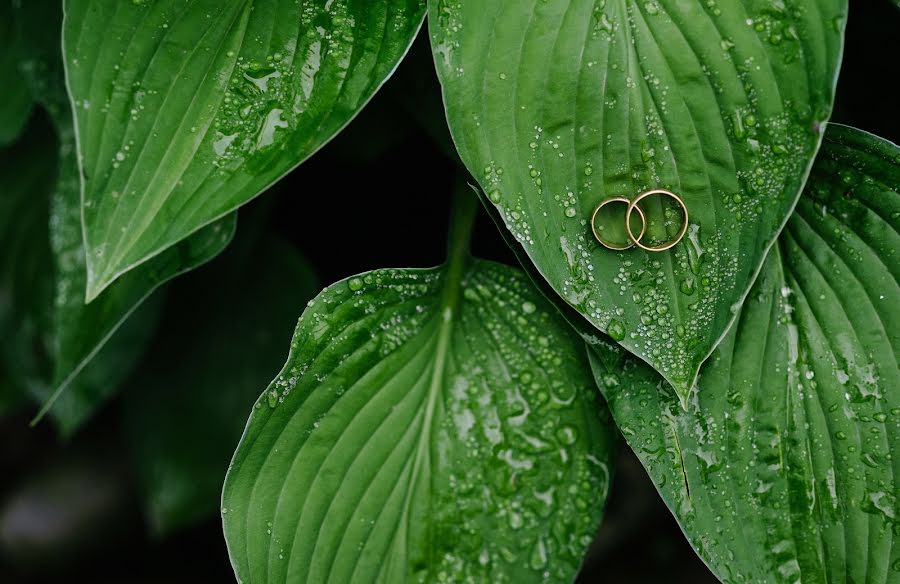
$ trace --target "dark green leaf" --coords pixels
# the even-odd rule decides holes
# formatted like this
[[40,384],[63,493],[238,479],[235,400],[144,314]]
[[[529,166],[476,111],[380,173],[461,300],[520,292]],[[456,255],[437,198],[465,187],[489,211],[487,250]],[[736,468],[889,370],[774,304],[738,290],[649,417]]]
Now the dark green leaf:
[[892,583],[900,581],[900,456],[900,373],[897,360],[900,349],[900,314],[898,310],[900,263],[900,148],[857,130],[831,125],[803,197],[769,257],[734,326],[705,367],[686,411],[657,373],[627,357],[599,346],[591,364],[620,429],[645,466],[697,551],[723,582]]
[[452,261],[445,269],[373,271],[338,283],[321,292],[301,317],[286,366],[257,402],[225,483],[222,514],[230,553],[238,578],[244,582],[571,582],[599,521],[609,483],[609,459],[614,440],[581,354],[579,341],[519,270],[473,259],[464,270]]
[[23,61],[19,36],[14,29],[12,15],[12,0],[0,0],[0,87],[3,87],[2,99],[0,99],[0,146],[6,146],[15,141],[25,128],[33,107],[33,100],[28,87],[24,80],[21,68]]
[[[45,404],[42,413],[59,401],[55,408],[50,410],[65,432],[73,430],[116,390],[142,353],[154,330],[158,306],[150,306],[145,310],[137,310],[156,288],[165,282],[210,260],[224,249],[233,236],[236,225],[236,215],[232,214],[208,226],[121,278],[88,305],[84,303],[86,269],[80,219],[79,188],[73,135],[70,129],[61,124],[59,130],[64,141],[60,157],[60,178],[52,198],[51,237],[56,275],[53,328],[54,342],[54,360],[52,385],[37,395]],[[102,361],[89,370],[84,369],[115,334],[115,340],[107,349]],[[69,384],[80,376],[85,378],[69,391]]]
[[318,0],[303,3],[242,0],[164,0],[124,2],[117,0],[66,0],[64,43],[68,83],[74,100],[82,161],[84,231],[88,255],[88,300],[93,298],[117,277],[248,201],[318,149],[349,122],[393,71],[419,29],[425,9],[423,0]]
[[244,230],[232,246],[216,263],[175,285],[164,315],[162,329],[145,360],[133,378],[125,398],[125,424],[148,516],[155,531],[162,534],[216,514],[226,469],[245,424],[245,418],[263,386],[276,374],[283,362],[293,326],[303,306],[314,296],[317,285],[313,272],[292,247],[271,238],[260,239],[252,230]]
[[[453,137],[465,163],[502,214],[507,226],[557,293],[600,329],[661,372],[685,398],[699,368],[726,331],[772,243],[794,205],[820,141],[823,124],[830,114],[847,10],[846,0],[689,2],[668,0],[642,2],[437,0],[429,5],[431,39]],[[589,222],[594,206],[611,195],[633,198],[646,189],[663,187],[682,195],[690,211],[688,236],[672,250],[662,253],[614,252],[601,247],[592,237]],[[671,214],[652,199],[644,208],[649,223],[647,240],[666,239],[682,226],[680,210]]]
[[52,128],[43,117],[35,116],[23,138],[12,146],[0,150],[0,267],[0,338],[0,355],[12,385],[22,391],[32,386],[34,373],[46,369],[51,347],[44,333],[49,329],[53,288],[48,228],[49,219],[49,194],[55,181],[55,154],[57,147]]
[[[45,404],[41,414],[56,403],[52,414],[65,434],[71,433],[115,390],[141,354],[153,331],[158,305],[132,314],[151,293],[162,283],[211,259],[225,247],[234,233],[236,218],[233,214],[199,231],[119,281],[89,305],[84,304],[86,273],[81,226],[80,195],[75,140],[63,76],[58,34],[48,34],[47,29],[58,31],[62,25],[62,3],[58,0],[33,0],[17,7],[14,13],[16,27],[22,39],[28,85],[54,121],[60,142],[58,160],[53,158],[57,147],[49,142],[36,148],[10,172],[41,172],[48,178],[56,175],[47,172],[48,165],[59,171],[55,189],[49,196],[45,191],[24,201],[40,226],[28,230],[31,254],[43,254],[35,259],[33,271],[41,278],[22,279],[18,287],[21,298],[29,300],[43,319],[40,328],[32,327],[32,334],[45,345],[35,358],[35,341],[20,346],[16,369],[21,370],[32,395]],[[93,366],[88,366],[121,326],[115,338]],[[24,286],[30,282],[43,286],[41,295]]]

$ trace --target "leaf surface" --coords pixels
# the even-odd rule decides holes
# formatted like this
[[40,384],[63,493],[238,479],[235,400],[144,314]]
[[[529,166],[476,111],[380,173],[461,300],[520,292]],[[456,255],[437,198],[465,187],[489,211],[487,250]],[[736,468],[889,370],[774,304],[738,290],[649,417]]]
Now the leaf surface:
[[316,0],[312,2],[235,0],[178,1],[65,0],[64,50],[68,84],[75,105],[83,182],[82,209],[88,264],[88,299],[92,299],[114,279],[251,199],[326,143],[353,118],[396,67],[418,31],[425,11],[423,0]]
[[886,583],[900,580],[900,482],[900,369],[900,314],[898,310],[900,263],[900,148],[855,129],[831,125],[806,190],[765,265],[734,326],[703,370],[686,412],[659,376],[646,366],[598,345],[592,358],[596,377],[620,429],[647,469],[696,550],[723,582]]
[[[830,113],[847,9],[846,0],[768,2],[731,0],[715,2],[574,0],[518,1],[437,0],[430,4],[429,29],[451,129],[459,154],[537,268],[559,295],[592,323],[663,374],[685,398],[701,365],[725,333],[772,243],[797,200]],[[689,210],[687,237],[673,249],[659,253],[606,250],[594,240],[589,222],[595,206],[610,196],[633,198],[650,188],[667,188],[682,196]],[[681,214],[656,197],[642,203],[648,224],[644,244],[653,245],[674,236],[684,222]],[[618,215],[600,216],[598,227],[612,231],[606,238],[624,241],[624,205]]]
[[257,402],[226,479],[222,510],[226,537],[236,574],[243,582],[395,582],[408,581],[572,582],[599,520],[609,484],[609,457],[616,441],[605,419],[577,338],[518,270],[474,259],[463,270],[453,266],[426,270],[378,270],[334,284],[312,301],[300,320],[286,366]]
[[280,368],[298,314],[318,288],[312,269],[291,246],[272,237],[260,237],[255,230],[243,230],[231,247],[215,264],[177,283],[163,314],[161,330],[134,376],[124,399],[126,433],[144,500],[145,511],[156,533],[162,535],[217,514],[222,484],[228,464],[244,427],[246,413],[259,395],[259,388],[267,383]]

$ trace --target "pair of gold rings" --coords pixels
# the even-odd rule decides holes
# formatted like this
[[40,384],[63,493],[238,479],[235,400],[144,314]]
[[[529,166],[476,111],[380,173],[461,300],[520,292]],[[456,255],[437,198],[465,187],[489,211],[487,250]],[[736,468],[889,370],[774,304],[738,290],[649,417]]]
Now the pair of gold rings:
[[[613,197],[605,199],[597,205],[591,217],[591,228],[594,236],[600,244],[609,249],[620,251],[636,246],[647,251],[656,252],[664,251],[673,247],[682,240],[686,233],[688,225],[688,210],[683,200],[673,192],[661,189],[653,189],[642,193],[633,200],[622,197]],[[646,232],[647,222],[643,211],[638,204],[644,199],[654,195],[666,196],[674,200],[681,208],[683,215],[683,223],[677,235],[672,239],[657,246],[649,246],[642,244],[641,240]],[[599,211],[605,206],[614,203],[622,203],[627,205],[625,216],[625,226],[630,242],[622,244],[615,243],[602,238],[597,229],[596,220]],[[632,215],[636,211],[641,221],[640,232],[635,236],[631,224]]]

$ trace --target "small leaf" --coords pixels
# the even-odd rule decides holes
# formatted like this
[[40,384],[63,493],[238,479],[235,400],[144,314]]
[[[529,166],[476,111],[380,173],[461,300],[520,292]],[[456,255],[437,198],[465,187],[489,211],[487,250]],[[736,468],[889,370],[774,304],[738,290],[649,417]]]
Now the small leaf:
[[261,241],[253,230],[244,231],[218,262],[176,284],[164,315],[162,328],[147,357],[132,379],[124,399],[125,425],[148,517],[156,533],[161,535],[217,514],[223,479],[231,456],[245,424],[245,415],[259,395],[259,388],[272,378],[284,361],[284,350],[299,311],[318,289],[313,272],[292,247],[269,236]]
[[88,258],[88,300],[95,298],[114,279],[248,201],[317,150],[350,121],[389,76],[407,50],[422,22],[425,8],[422,0],[318,0],[303,3],[242,0],[155,1],[65,0],[64,49],[68,82],[75,105],[84,189],[82,210]]
[[33,107],[33,100],[28,87],[24,80],[21,69],[23,58],[20,39],[13,26],[12,14],[13,14],[12,0],[0,0],[0,85],[3,89],[2,100],[0,100],[0,147],[14,143],[26,126]]
[[[430,4],[429,30],[451,129],[459,153],[534,264],[560,296],[601,330],[662,373],[684,399],[701,365],[728,329],[768,250],[797,200],[831,109],[847,11],[846,0],[689,2],[672,0],[625,2],[549,0],[543,2],[438,0]],[[633,198],[651,188],[668,188],[683,197],[689,210],[687,237],[673,249],[661,253],[608,251],[593,239],[589,222],[596,205],[609,196]],[[674,237],[684,223],[680,209],[665,209],[660,198],[643,205],[648,223],[647,245]]]
[[686,412],[659,376],[642,364],[597,346],[591,363],[620,430],[647,469],[696,550],[723,582],[847,582],[894,583],[900,578],[899,502],[900,450],[900,312],[897,308],[900,242],[900,148],[858,130],[832,125],[801,201],[773,249],[733,328],[704,368]]
[[231,559],[239,580],[247,583],[411,581],[572,582],[596,527],[607,494],[614,435],[603,418],[578,339],[518,270],[474,259],[464,270],[456,264],[429,270],[380,270],[353,277],[325,289],[305,310],[294,336],[287,365],[256,404],[225,482],[222,513]]

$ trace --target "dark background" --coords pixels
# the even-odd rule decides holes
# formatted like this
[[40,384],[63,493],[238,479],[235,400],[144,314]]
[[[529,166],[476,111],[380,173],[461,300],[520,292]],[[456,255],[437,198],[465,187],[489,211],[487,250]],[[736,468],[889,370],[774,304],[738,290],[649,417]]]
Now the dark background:
[[[451,193],[460,176],[458,163],[449,153],[448,138],[442,126],[440,98],[423,34],[394,77],[344,133],[248,207],[272,204],[274,228],[298,247],[315,266],[324,284],[378,267],[421,267],[442,263]],[[61,445],[48,423],[29,430],[30,410],[0,418],[0,584],[22,584],[67,581],[158,583],[233,582],[218,517],[159,542],[148,536],[121,448],[118,405],[114,400],[67,445]],[[592,547],[579,582],[703,584],[717,582],[694,553],[633,454],[623,446],[604,523]],[[885,0],[852,3],[845,55],[833,121],[855,126],[900,143],[900,120],[896,113],[900,61],[896,57],[896,36],[900,28],[900,12]],[[516,264],[491,221],[483,213],[476,228],[474,251],[480,257]],[[12,511],[27,500],[39,511],[42,530],[31,542],[17,542]],[[329,217],[328,221],[309,221],[309,217]]]

